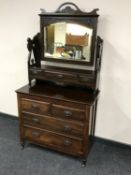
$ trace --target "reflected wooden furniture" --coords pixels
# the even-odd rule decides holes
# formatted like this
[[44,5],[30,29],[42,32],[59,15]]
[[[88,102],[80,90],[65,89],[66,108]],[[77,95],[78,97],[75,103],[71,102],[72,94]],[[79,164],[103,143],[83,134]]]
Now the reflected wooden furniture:
[[66,45],[80,46],[87,46],[88,44],[88,37],[90,37],[86,34],[82,36],[80,35],[81,36],[78,35],[66,34]]

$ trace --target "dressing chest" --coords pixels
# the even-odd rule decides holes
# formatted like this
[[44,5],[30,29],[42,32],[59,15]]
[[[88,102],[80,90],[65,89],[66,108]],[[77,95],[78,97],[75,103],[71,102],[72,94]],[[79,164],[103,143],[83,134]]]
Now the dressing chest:
[[[81,158],[84,166],[86,163],[86,158],[91,146],[90,137],[94,135],[95,129],[96,111],[99,92],[99,77],[100,73],[101,59],[103,40],[97,36],[97,17],[98,19],[97,8],[88,13],[82,12],[74,3],[68,2],[63,4],[53,13],[49,13],[42,9],[42,13],[40,15],[40,31],[33,39],[29,38],[27,46],[29,52],[28,63],[28,70],[29,84],[17,90],[19,118],[20,126],[20,140],[23,147],[26,141],[28,142],[71,155]],[[75,28],[76,32],[74,32]],[[78,27],[78,34],[77,32]]]

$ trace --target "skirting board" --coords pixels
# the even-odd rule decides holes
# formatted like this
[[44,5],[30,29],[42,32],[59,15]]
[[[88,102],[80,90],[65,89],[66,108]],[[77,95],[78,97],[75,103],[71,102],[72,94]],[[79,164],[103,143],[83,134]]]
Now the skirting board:
[[4,117],[8,119],[8,118],[14,120],[18,120],[19,119],[18,116],[16,116],[9,114],[1,112],[0,113],[0,117]]
[[93,140],[93,143],[97,142],[105,144],[113,147],[117,147],[122,148],[127,150],[131,150],[131,145],[129,144],[119,142],[107,139],[95,136],[91,136],[90,138],[92,142]]
[[[131,145],[119,142],[107,139],[95,136],[90,136],[90,138],[93,143],[97,142],[101,143],[115,147],[117,147],[125,149],[131,150]],[[1,112],[0,113],[0,117],[5,117],[5,119],[9,119],[8,118],[13,120],[17,120],[20,119],[16,116],[15,116]]]

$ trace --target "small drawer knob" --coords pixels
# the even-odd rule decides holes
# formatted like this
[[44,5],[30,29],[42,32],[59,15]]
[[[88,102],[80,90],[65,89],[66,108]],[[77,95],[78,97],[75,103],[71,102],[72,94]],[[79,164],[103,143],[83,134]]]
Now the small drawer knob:
[[31,71],[33,74],[37,74],[42,72],[42,70],[33,70]]
[[64,140],[64,146],[69,146],[73,143],[69,140],[68,139]]
[[65,77],[61,74],[58,74],[57,76],[58,78],[62,78]]
[[34,109],[38,108],[38,105],[36,103],[32,103],[31,108]]
[[91,78],[87,76],[79,76],[79,81],[85,83],[83,82],[88,83],[92,82],[92,78]]
[[67,117],[71,117],[72,116],[72,112],[67,110],[64,111],[64,116]]
[[33,131],[32,134],[33,137],[39,137],[40,135],[40,133],[35,131]]
[[38,74],[38,71],[37,70],[33,70],[32,73],[34,74]]
[[41,121],[37,118],[33,117],[32,120],[34,123],[39,123]]
[[69,125],[65,125],[64,128],[65,133],[66,132],[70,132],[71,131],[71,127]]

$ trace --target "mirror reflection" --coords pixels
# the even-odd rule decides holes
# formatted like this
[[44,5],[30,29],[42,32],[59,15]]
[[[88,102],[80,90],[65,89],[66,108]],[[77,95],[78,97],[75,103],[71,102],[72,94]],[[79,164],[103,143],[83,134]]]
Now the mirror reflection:
[[44,42],[45,54],[44,56],[49,58],[60,59],[77,60],[81,61],[85,61],[89,62],[90,61],[91,45],[92,36],[93,30],[84,26],[72,23],[61,22],[59,23],[55,23],[50,25],[45,28],[44,29],[44,37],[45,41]]

